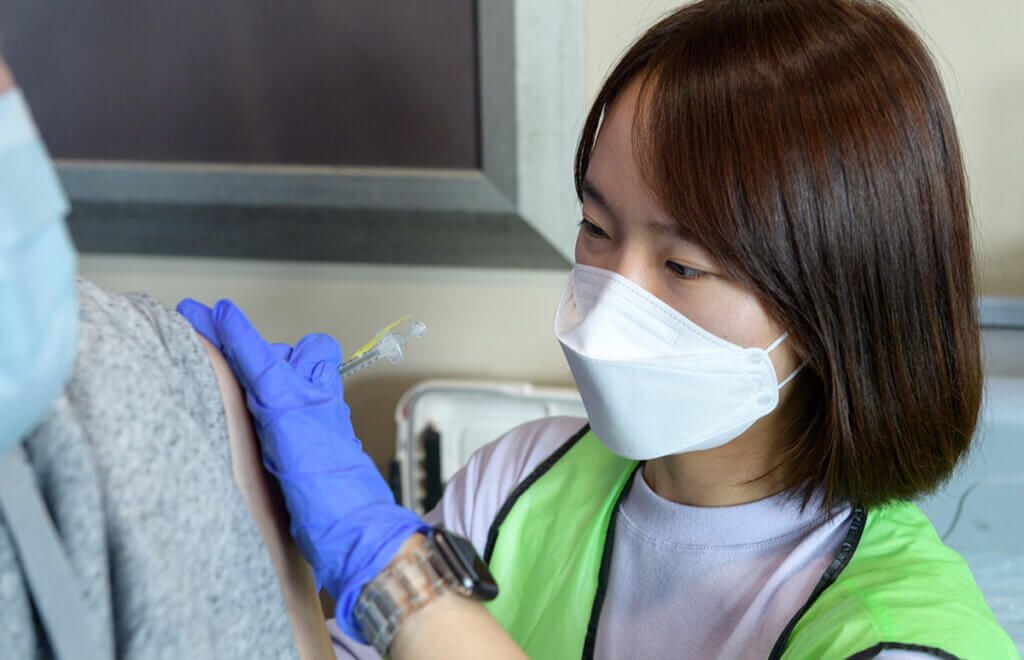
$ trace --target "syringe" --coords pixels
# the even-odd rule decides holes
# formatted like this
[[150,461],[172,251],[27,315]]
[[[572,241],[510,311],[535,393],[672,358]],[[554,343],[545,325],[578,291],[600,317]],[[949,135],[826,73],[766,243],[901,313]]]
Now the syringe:
[[373,347],[343,363],[339,368],[339,373],[342,379],[383,358],[387,358],[393,364],[399,363],[403,358],[406,345],[409,339],[414,337],[421,338],[426,335],[426,326],[422,322],[416,321],[408,331],[404,333],[388,332],[382,335]]

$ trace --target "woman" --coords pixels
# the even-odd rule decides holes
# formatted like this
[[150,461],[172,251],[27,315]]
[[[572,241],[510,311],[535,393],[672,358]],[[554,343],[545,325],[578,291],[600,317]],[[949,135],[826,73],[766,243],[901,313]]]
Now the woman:
[[[522,426],[476,454],[453,480],[429,521],[467,535],[490,566],[502,590],[489,610],[530,657],[861,658],[1016,657],[1012,644],[992,617],[962,560],[942,544],[911,499],[940,485],[968,448],[975,426],[982,387],[965,175],[951,113],[938,73],[923,44],[889,8],[867,0],[703,0],[681,8],[647,31],[613,69],[589,114],[577,154],[576,185],[583,207],[574,268],[556,314],[555,329],[583,397],[589,420],[552,419]],[[353,490],[340,479],[299,496],[285,489],[297,537],[319,574],[340,573],[338,622],[357,636],[351,606],[419,521],[397,515],[375,543],[375,561],[348,562],[302,524],[312,518],[319,533],[350,518],[351,509],[317,504],[317,516],[291,503],[321,492]],[[296,446],[280,418],[298,409],[261,377],[274,356],[246,350],[260,341],[229,304],[212,314],[187,304],[183,311],[227,349],[259,416],[273,420],[261,434],[265,447]],[[335,432],[303,411],[303,434]],[[292,369],[296,389],[309,383],[313,361]],[[323,479],[311,470],[283,470],[287,482]],[[322,398],[341,388],[331,381]]]

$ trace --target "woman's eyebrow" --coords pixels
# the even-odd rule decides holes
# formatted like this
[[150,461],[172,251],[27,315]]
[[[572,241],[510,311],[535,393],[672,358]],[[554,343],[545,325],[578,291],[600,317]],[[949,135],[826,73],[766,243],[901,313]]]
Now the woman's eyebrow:
[[[690,234],[683,229],[678,223],[670,221],[649,220],[649,224],[651,228],[661,233],[667,234],[677,239],[693,242]],[[615,214],[607,200],[590,179],[584,178],[581,185],[581,189],[582,195],[604,209],[611,214]]]
[[589,197],[593,202],[602,207],[611,213],[611,209],[610,205],[602,193],[599,192],[593,182],[586,178],[585,177],[581,185],[581,192],[584,197]]
[[648,224],[655,231],[669,235],[677,239],[692,242],[693,240],[689,233],[681,227],[678,223],[672,222],[667,222],[656,220],[651,220]]

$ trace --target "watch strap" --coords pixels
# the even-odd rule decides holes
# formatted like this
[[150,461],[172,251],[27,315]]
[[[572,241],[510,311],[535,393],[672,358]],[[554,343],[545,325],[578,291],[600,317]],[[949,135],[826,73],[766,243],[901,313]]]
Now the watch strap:
[[441,554],[433,537],[429,537],[423,543],[416,546],[411,553],[395,559],[372,581],[365,586],[353,610],[355,619],[368,642],[382,655],[386,653],[401,624],[413,613],[446,592],[453,590],[462,593],[466,591]]

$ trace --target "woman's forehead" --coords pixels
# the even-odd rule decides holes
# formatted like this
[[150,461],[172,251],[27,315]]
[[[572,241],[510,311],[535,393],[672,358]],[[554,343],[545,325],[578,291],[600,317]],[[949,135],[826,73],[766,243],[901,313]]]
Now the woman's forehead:
[[601,151],[608,152],[619,157],[629,156],[628,160],[635,168],[635,158],[633,158],[635,116],[637,111],[640,89],[640,81],[634,80],[624,87],[608,107],[606,111],[596,138],[592,159],[598,156]]
[[581,187],[585,203],[606,208],[617,214],[626,215],[642,214],[647,221],[676,224],[652,190],[643,173],[636,146],[637,135],[635,118],[641,87],[639,81],[633,81],[624,88],[610,105],[601,124]]

